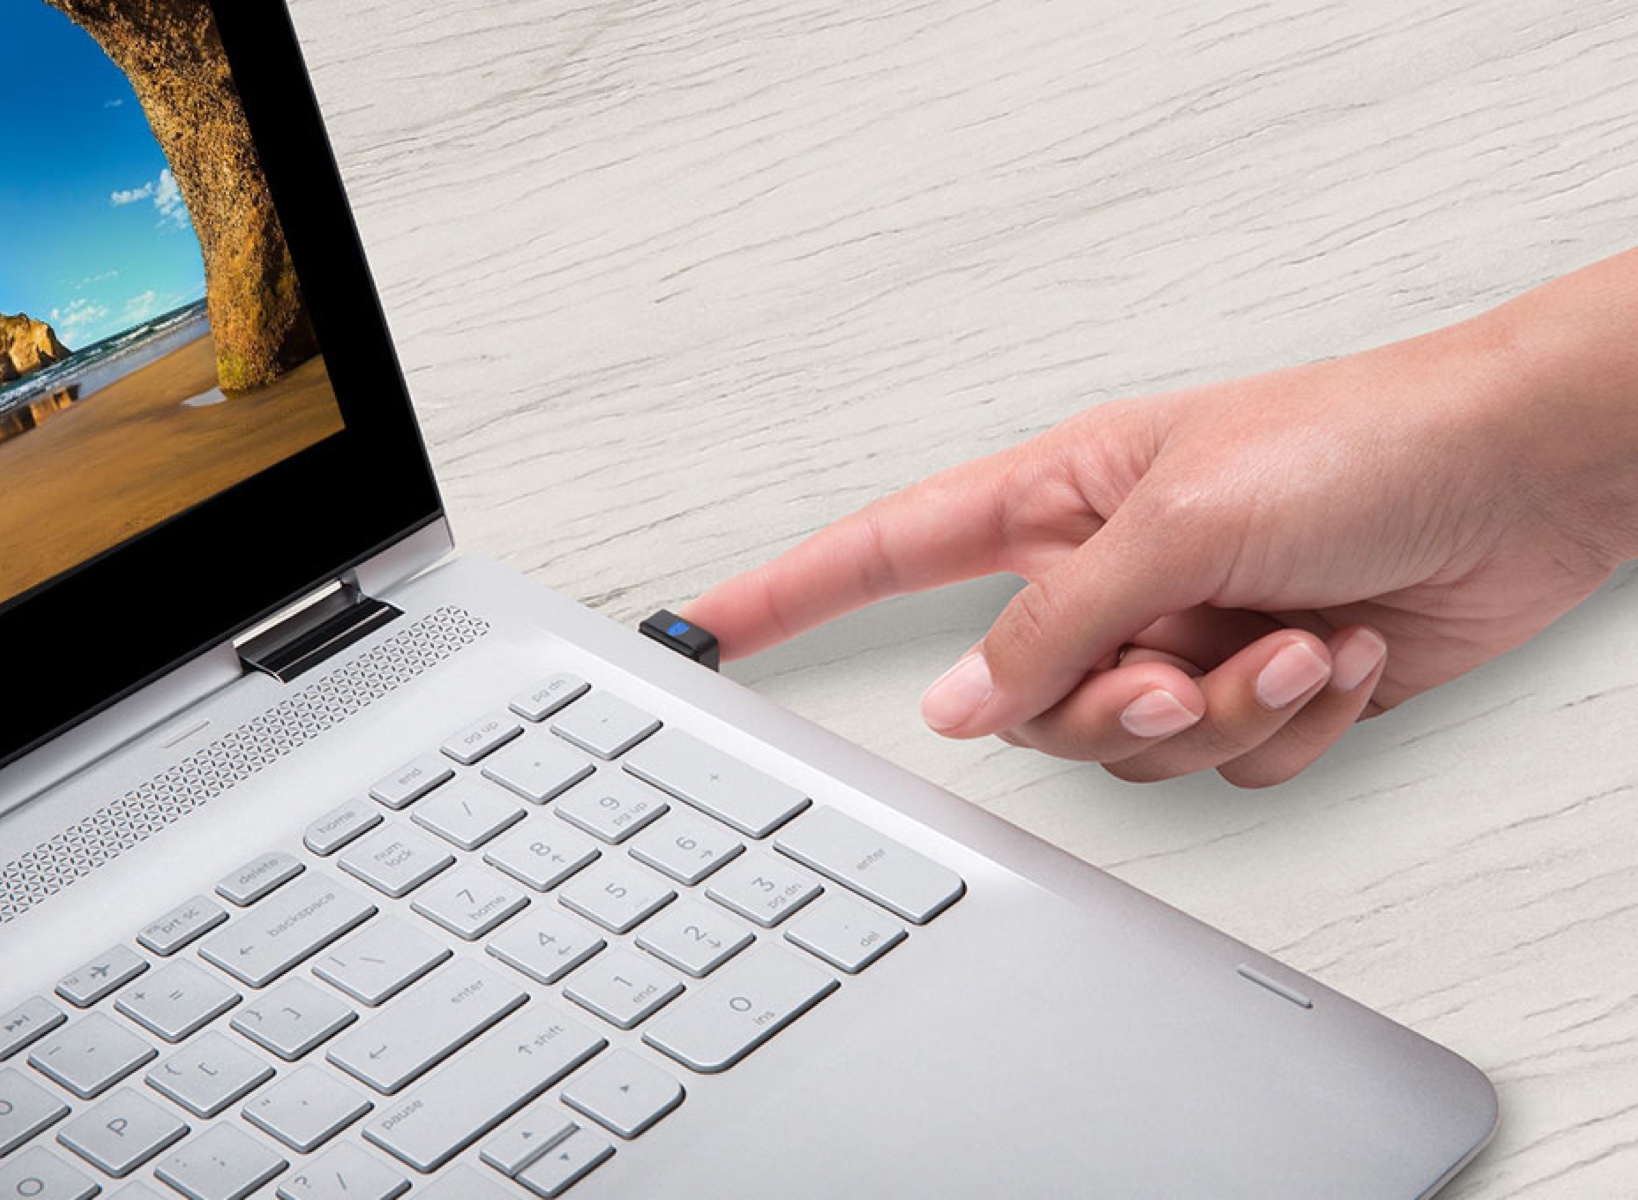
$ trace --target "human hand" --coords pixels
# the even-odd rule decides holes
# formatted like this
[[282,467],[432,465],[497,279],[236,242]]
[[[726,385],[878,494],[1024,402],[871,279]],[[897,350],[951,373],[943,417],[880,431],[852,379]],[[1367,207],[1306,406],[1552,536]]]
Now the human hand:
[[[1638,445],[1629,396],[1567,345],[1587,329],[1555,316],[1569,299],[1564,282],[1454,329],[1347,358],[1181,393],[1099,406],[1018,447],[947,471],[852,514],[769,564],[716,587],[685,610],[739,657],[876,599],[990,573],[1013,572],[1028,580],[978,645],[925,694],[922,715],[936,731],[959,738],[993,734],[1064,757],[1098,760],[1121,779],[1154,780],[1214,766],[1229,781],[1250,787],[1284,781],[1309,764],[1358,719],[1392,707],[1521,643],[1593,591],[1630,550],[1630,519],[1616,535],[1588,518],[1628,497]],[[1638,298],[1638,259],[1628,254],[1624,271],[1595,268],[1578,285]]]

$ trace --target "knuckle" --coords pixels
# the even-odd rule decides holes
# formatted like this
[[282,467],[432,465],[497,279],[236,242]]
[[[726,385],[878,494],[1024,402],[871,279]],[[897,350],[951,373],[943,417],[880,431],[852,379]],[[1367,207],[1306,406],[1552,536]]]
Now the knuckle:
[[868,595],[890,595],[899,592],[898,572],[887,544],[883,506],[878,501],[859,511],[858,535],[860,552],[855,559],[863,588]]
[[1051,589],[1038,581],[1018,592],[1008,604],[992,628],[986,643],[987,654],[993,646],[1005,658],[1048,642],[1058,623],[1058,607]]

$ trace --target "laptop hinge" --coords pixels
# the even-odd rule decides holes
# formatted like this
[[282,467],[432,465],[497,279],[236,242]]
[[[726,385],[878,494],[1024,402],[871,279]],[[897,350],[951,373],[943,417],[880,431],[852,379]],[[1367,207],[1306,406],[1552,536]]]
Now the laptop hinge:
[[237,645],[240,660],[247,666],[287,683],[401,615],[401,610],[388,603],[363,593],[353,582],[336,582]]

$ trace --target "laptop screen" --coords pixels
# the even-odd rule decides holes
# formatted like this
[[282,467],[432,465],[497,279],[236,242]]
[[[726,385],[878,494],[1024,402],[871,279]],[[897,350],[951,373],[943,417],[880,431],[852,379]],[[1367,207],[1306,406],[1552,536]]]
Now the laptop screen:
[[174,0],[0,0],[6,64],[0,70],[0,106],[11,126],[0,198],[0,638],[36,647],[21,677],[31,715],[0,734],[0,761],[205,648],[437,516],[438,504],[390,344],[288,20],[277,0]]
[[[6,251],[0,258],[0,475],[9,501],[0,508],[0,604],[33,589],[341,430],[344,424],[262,172],[242,118],[195,122],[210,97],[199,93],[197,105],[168,103],[160,71],[145,67],[139,79],[148,103],[93,35],[125,58],[125,35],[110,19],[74,19],[47,3],[6,1],[10,64],[0,74],[0,112],[38,112],[40,136],[12,140],[0,208]],[[267,218],[251,225],[257,207]]]

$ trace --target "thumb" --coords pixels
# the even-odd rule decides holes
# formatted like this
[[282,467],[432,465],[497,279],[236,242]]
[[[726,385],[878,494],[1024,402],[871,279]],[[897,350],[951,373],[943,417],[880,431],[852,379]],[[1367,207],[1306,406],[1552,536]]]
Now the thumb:
[[1229,542],[1211,532],[1211,521],[1193,518],[1172,505],[1154,513],[1133,494],[1098,532],[1015,595],[999,615],[981,643],[928,689],[921,702],[922,716],[934,730],[949,737],[976,737],[1011,729],[1055,706],[1097,668],[1109,666],[1122,646],[1161,617],[1203,603],[1218,590],[1230,564],[1219,560]]

